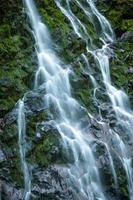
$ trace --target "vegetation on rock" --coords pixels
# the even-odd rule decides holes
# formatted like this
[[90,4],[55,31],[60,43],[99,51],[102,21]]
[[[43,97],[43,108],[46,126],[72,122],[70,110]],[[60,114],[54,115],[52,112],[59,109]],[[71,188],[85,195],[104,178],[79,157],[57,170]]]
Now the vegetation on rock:
[[[9,182],[13,183],[18,187],[22,187],[23,183],[18,153],[16,117],[10,122],[8,117],[13,114],[13,108],[18,99],[23,97],[26,91],[27,92],[33,87],[34,77],[34,72],[36,69],[36,57],[30,28],[28,25],[28,18],[25,14],[22,3],[18,0],[9,0],[8,2],[2,0],[0,4],[0,16],[1,20],[0,25],[0,106],[0,135],[1,139],[0,144],[0,150],[3,151],[6,158],[0,162],[0,179]],[[72,28],[68,21],[57,7],[53,0],[37,0],[36,2],[42,17],[42,21],[45,21],[50,30],[56,52],[62,59],[65,64],[62,65],[72,64],[74,73],[70,77],[73,89],[72,94],[77,100],[91,112],[95,114],[97,113],[96,107],[92,105],[93,101],[93,90],[87,88],[92,88],[91,81],[83,72],[81,65],[80,55],[86,52],[85,47],[85,43],[82,41],[73,33]],[[110,66],[112,81],[115,86],[126,91],[133,106],[133,52],[132,48],[133,38],[133,0],[97,0],[96,3],[99,9],[110,21],[116,33],[116,40],[112,46],[114,50],[114,56],[110,60]],[[27,151],[27,156],[26,158],[30,164],[38,167],[42,167],[45,170],[52,165],[67,162],[67,158],[63,157],[63,150],[60,144],[60,137],[56,134],[58,130],[46,131],[41,128],[41,124],[44,119],[47,120],[47,110],[41,107],[40,111],[31,109],[31,114],[26,111],[27,123],[27,141],[30,145],[30,147]],[[121,198],[127,199],[128,194],[125,185],[126,181],[124,177],[122,169],[118,168],[120,183],[120,190]],[[74,5],[73,9],[86,24],[86,26],[91,35],[93,35],[93,40],[97,40],[93,27],[85,18],[83,14]],[[94,67],[93,72],[98,80],[99,76],[93,63],[93,59],[88,55]],[[41,106],[43,100],[33,99],[37,105]],[[99,91],[99,98],[102,103],[102,99],[106,98],[105,94],[101,95]],[[114,181],[110,178],[108,184],[113,191],[112,183]],[[27,106],[31,106],[30,97],[27,97]],[[105,176],[110,177],[107,170],[108,166],[106,166],[106,172]]]

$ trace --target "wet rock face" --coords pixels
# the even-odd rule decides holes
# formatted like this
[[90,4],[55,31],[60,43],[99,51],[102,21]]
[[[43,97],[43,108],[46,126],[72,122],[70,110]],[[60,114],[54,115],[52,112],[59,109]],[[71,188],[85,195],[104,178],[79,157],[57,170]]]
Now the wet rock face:
[[0,194],[2,196],[0,196],[2,200],[22,200],[23,198],[23,191],[15,187],[16,186],[9,183],[2,181],[0,181],[0,189],[1,193]]
[[[27,122],[27,135],[26,139],[28,146],[26,157],[27,161],[31,165],[33,177],[32,182],[33,183],[32,190],[31,199],[58,200],[73,200],[74,198],[66,183],[63,179],[59,168],[53,164],[63,164],[69,161],[62,153],[61,139],[53,123],[49,120],[48,111],[44,101],[45,88],[28,92],[34,85],[33,80],[34,72],[37,66],[36,62],[36,57],[34,53],[33,39],[30,35],[28,21],[22,8],[22,4],[18,1],[12,0],[6,1],[2,0],[0,4],[0,15],[1,19],[0,26],[0,35],[1,39],[0,44],[0,69],[0,139],[0,187],[2,200],[19,200],[23,199],[23,177],[21,171],[18,144],[18,136],[16,120],[17,120],[17,105],[12,109],[17,101],[25,95],[25,111]],[[92,106],[94,103],[92,86],[87,76],[81,72],[79,55],[85,52],[85,43],[75,36],[69,23],[56,6],[53,0],[36,1],[39,9],[42,16],[42,20],[45,20],[51,32],[54,42],[58,45],[54,47],[65,63],[71,63],[76,76],[71,75],[71,82],[74,89],[72,92],[73,96],[99,119],[97,105]],[[101,0],[96,1],[98,8],[111,22],[116,33],[116,40],[112,46],[116,56],[110,58],[112,80],[115,86],[125,90],[129,96],[133,106],[133,58],[132,45],[133,41],[132,24],[132,0]],[[108,154],[104,146],[96,142],[91,146],[95,146],[94,151],[97,157],[97,162],[106,186],[106,193],[110,195],[112,200],[128,200],[128,196],[124,171],[121,164],[117,159],[113,148],[111,151],[119,178],[120,186],[119,194],[117,196],[114,187],[114,181],[112,178]],[[114,113],[106,96],[104,91],[100,88],[97,94],[98,101],[104,121],[112,127],[121,132],[117,125]],[[106,132],[109,145],[112,146],[111,140],[109,137],[109,126],[105,130],[93,121],[91,121],[88,128],[94,137],[103,141]],[[100,78],[99,71],[95,69],[94,61],[92,60],[93,73],[98,81]]]
[[0,163],[4,161],[6,159],[3,151],[1,149],[0,151]]
[[33,174],[33,182],[32,193],[33,199],[40,199],[42,198],[48,200],[46,199],[53,200],[72,200],[72,194],[67,187],[67,186],[61,175],[59,174],[58,167],[50,167],[48,168],[43,168],[39,169],[39,168],[34,169]]
[[[44,105],[44,93],[42,90],[38,90],[38,93],[35,91],[30,92],[25,95],[25,109],[26,107],[25,113],[27,120],[27,135],[26,140],[28,148],[27,149],[27,154],[26,158],[29,164],[33,166],[31,167],[32,175],[32,181],[33,185],[32,190],[31,199],[38,199],[42,198],[47,200],[48,199],[54,200],[65,199],[72,199],[71,193],[67,188],[67,186],[60,173],[58,168],[53,166],[55,162],[56,163],[61,163],[62,161],[60,150],[60,137],[58,132],[53,121],[47,121],[47,115],[45,115],[45,108],[41,106]],[[1,120],[2,131],[0,134],[1,138],[0,145],[0,181],[1,185],[0,188],[1,190],[2,200],[19,200],[23,199],[24,194],[23,185],[23,176],[21,170],[19,152],[18,144],[17,139],[18,141],[17,118],[18,106],[16,103],[16,107],[5,117],[4,122]]]
[[[68,189],[64,179],[62,177],[59,172],[59,171],[58,167],[55,166],[51,167],[53,166],[46,168],[34,168],[32,172],[32,187],[30,200],[38,199],[51,200],[72,200],[72,194],[71,190]],[[17,187],[14,185],[4,181],[0,181],[0,196],[2,200],[23,200],[24,195],[24,191],[18,187]]]

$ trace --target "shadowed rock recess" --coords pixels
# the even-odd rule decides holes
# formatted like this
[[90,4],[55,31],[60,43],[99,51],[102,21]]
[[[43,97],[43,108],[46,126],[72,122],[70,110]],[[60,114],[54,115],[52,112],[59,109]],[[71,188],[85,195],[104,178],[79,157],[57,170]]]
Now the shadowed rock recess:
[[[37,34],[33,28],[25,2],[31,2],[31,0],[25,0],[24,2],[20,0],[1,0],[0,3],[0,200],[116,200],[133,200],[133,130],[133,112],[132,114],[133,101],[133,0],[92,0],[101,15],[106,17],[115,33],[114,39],[109,41],[103,36],[102,29],[98,19],[99,14],[93,13],[91,9],[96,9],[88,5],[91,0],[35,0],[35,4],[40,17],[41,22],[45,24],[49,31],[51,39],[51,47],[59,61],[62,70],[59,75],[68,78],[62,72],[69,71],[68,90],[71,85],[69,97],[63,96],[59,97],[55,95],[55,101],[59,99],[59,103],[55,103],[46,98],[50,84],[47,87],[47,82],[42,79],[43,75],[37,74],[39,60],[38,55],[40,50],[37,38]],[[109,57],[111,82],[110,86],[100,69],[99,54],[105,41],[104,58]],[[66,120],[72,129],[61,128],[61,119],[63,127]],[[116,92],[119,96],[118,100],[116,94],[116,106],[112,94]],[[73,24],[80,24],[79,29],[76,33]],[[69,109],[74,110],[69,119]],[[79,133],[79,142],[75,142],[77,139],[75,135]],[[64,112],[66,117],[64,120],[60,112]],[[67,132],[69,140],[64,139]],[[119,98],[121,102],[125,101],[125,105],[119,103]],[[64,91],[57,87],[59,93]],[[116,111],[122,107],[122,112]],[[87,8],[89,15],[84,12]],[[92,170],[88,170],[92,164]],[[67,14],[63,11],[67,9]],[[36,26],[36,31],[40,28]],[[86,30],[86,34],[81,34]],[[48,72],[53,73],[48,68]],[[109,92],[115,88],[114,92]],[[58,109],[58,104],[62,109]],[[24,109],[19,108],[24,105]],[[102,195],[98,193],[100,189]],[[72,107],[67,105],[71,103]],[[71,17],[67,16],[68,12]],[[56,64],[51,67],[55,68]],[[56,68],[60,70],[60,66]],[[74,148],[70,147],[74,144]]]

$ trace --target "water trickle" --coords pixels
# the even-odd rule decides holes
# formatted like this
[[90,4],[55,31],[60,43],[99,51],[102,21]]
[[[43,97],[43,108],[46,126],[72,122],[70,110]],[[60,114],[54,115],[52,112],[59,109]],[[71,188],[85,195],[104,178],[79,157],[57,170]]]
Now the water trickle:
[[25,115],[24,104],[23,100],[19,100],[18,105],[18,121],[17,119],[18,125],[18,138],[19,148],[21,163],[21,167],[24,179],[24,200],[28,200],[30,199],[31,187],[31,179],[29,171],[28,165],[25,158],[26,156],[26,139],[25,141],[26,133],[26,126]]

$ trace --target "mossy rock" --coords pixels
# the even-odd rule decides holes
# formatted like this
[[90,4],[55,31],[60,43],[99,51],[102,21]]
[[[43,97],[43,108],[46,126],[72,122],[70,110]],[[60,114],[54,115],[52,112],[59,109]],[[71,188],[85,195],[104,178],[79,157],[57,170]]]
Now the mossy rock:
[[24,95],[24,94],[28,89],[31,85],[30,81],[31,79],[32,81],[31,76],[33,73],[34,62],[31,58],[33,50],[33,46],[31,46],[31,43],[32,39],[29,32],[27,27],[25,24],[25,16],[22,10],[22,4],[21,2],[12,0],[14,1],[8,1],[5,5],[5,1],[2,1],[0,6],[1,14],[0,14],[2,21],[1,19],[0,28],[0,35],[1,39],[0,44],[0,61],[1,59],[0,68],[1,68],[0,73],[0,107],[1,113],[0,117],[4,117],[4,115],[12,109],[18,99]]

